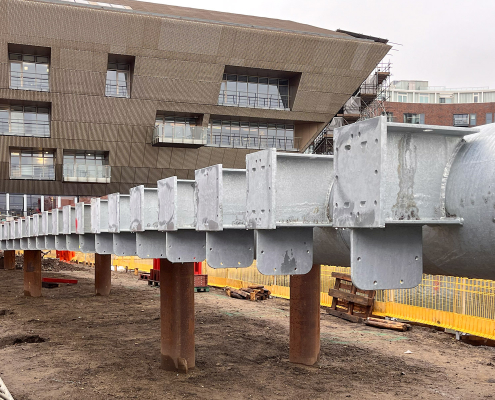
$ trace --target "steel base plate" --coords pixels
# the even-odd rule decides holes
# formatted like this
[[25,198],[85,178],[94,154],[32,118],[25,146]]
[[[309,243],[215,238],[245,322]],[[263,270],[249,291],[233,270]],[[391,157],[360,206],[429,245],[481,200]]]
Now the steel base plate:
[[265,275],[299,275],[308,273],[311,269],[313,260],[313,228],[278,228],[275,230],[257,230],[256,252],[257,266],[259,272]]
[[254,262],[254,232],[246,230],[225,230],[218,232],[207,232],[206,237],[206,258],[208,265],[214,268],[242,268],[249,267]]
[[416,287],[422,280],[423,265],[422,254],[422,226],[397,226],[393,225],[382,229],[352,229],[351,234],[351,277],[355,286],[363,290],[394,289],[399,289]]

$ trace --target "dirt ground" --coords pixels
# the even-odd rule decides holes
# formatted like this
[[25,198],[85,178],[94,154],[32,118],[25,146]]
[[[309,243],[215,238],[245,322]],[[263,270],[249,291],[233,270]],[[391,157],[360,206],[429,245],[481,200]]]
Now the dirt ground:
[[43,276],[75,278],[79,280],[78,285],[43,290],[43,298],[24,298],[22,286],[22,271],[0,271],[0,375],[16,400],[101,399],[299,399],[466,399],[495,398],[495,348],[473,346],[457,341],[449,335],[428,328],[416,327],[406,333],[387,331],[347,322],[322,313],[321,340],[321,359],[317,367],[294,366],[288,362],[289,302],[279,298],[256,303],[228,298],[220,288],[196,295],[196,368],[186,375],[160,371],[159,289],[151,287],[130,273],[112,272],[113,287],[111,297],[94,297],[94,270],[88,266],[46,265]]

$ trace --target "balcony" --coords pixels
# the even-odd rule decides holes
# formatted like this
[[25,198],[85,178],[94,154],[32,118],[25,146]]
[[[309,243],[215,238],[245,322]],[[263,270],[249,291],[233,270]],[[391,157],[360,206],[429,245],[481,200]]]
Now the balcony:
[[288,96],[283,96],[276,94],[261,94],[245,92],[240,92],[224,90],[219,93],[218,105],[239,107],[258,108],[264,109],[285,110],[290,110],[288,103]]
[[13,89],[27,90],[49,92],[49,74],[45,73],[25,72],[14,71],[10,70],[10,88]]
[[211,134],[208,138],[208,146],[213,147],[245,148],[248,149],[257,149],[276,148],[277,150],[296,151],[293,138],[283,138],[260,136],[248,136],[232,134],[228,135],[222,134]]
[[130,98],[129,94],[127,82],[119,82],[115,80],[111,80],[107,79],[106,84],[105,92],[105,96],[109,97],[113,97]]
[[11,136],[19,136],[42,137],[50,137],[50,125],[49,121],[28,121],[16,120],[12,119],[10,122],[7,120],[0,118],[0,135]]
[[77,182],[100,183],[110,183],[111,175],[111,166],[107,165],[98,165],[76,164],[63,164],[63,182]]
[[183,145],[183,147],[199,147],[207,144],[207,139],[208,127],[196,126],[181,124],[173,125],[165,124],[155,125],[152,143],[155,146]]
[[10,175],[10,179],[15,179],[38,180],[55,180],[55,169],[53,165],[18,165],[11,165]]

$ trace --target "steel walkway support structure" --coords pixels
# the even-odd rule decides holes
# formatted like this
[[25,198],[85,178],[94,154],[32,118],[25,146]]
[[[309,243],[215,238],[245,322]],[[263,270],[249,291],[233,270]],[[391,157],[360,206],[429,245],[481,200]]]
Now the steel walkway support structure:
[[7,270],[15,270],[15,250],[5,250],[4,253],[4,269]]
[[95,253],[95,295],[104,296],[108,296],[111,291],[111,254],[101,254]]

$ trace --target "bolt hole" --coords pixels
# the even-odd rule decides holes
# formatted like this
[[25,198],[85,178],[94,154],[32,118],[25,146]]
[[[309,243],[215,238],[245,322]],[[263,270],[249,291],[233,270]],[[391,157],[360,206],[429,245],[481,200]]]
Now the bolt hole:
[[250,251],[253,249],[250,247],[247,249]]
[[294,268],[294,271],[297,271],[297,268]]
[[241,262],[238,262],[238,265],[241,265]]
[[264,250],[261,250],[261,254],[264,254]]
[[377,281],[376,280],[372,283],[376,286],[377,285]]
[[357,261],[361,261],[361,257],[357,257]]
[[223,265],[223,262],[221,262],[220,265]]
[[274,271],[277,271],[276,267],[275,269],[274,267]]
[[376,137],[375,142],[377,145],[378,143],[378,139]]
[[417,256],[415,256],[415,260],[418,261],[419,259],[419,257]]
[[212,251],[212,248],[210,248],[210,251]]
[[308,249],[307,251],[308,255],[310,252]]
[[375,199],[374,203],[375,207],[377,205],[377,201]]
[[404,282],[401,278],[400,283],[401,285],[405,283]]
[[338,203],[335,203],[335,207],[338,208]]
[[378,170],[376,170],[374,171],[375,175],[378,174]]

